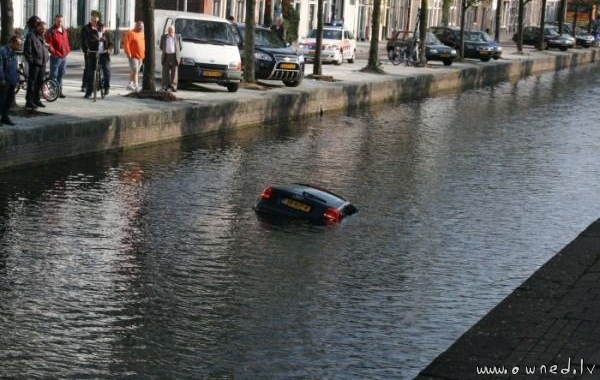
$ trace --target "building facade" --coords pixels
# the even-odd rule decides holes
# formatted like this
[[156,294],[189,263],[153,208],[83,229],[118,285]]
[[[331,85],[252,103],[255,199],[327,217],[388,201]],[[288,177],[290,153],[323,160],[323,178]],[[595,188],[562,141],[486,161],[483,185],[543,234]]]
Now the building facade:
[[14,28],[22,28],[31,16],[36,15],[49,24],[52,24],[54,15],[61,13],[64,17],[66,26],[71,27],[82,26],[89,22],[90,14],[92,10],[97,10],[101,12],[102,16],[102,21],[111,29],[128,29],[132,27],[134,22],[135,6],[135,0],[13,0],[14,18]]

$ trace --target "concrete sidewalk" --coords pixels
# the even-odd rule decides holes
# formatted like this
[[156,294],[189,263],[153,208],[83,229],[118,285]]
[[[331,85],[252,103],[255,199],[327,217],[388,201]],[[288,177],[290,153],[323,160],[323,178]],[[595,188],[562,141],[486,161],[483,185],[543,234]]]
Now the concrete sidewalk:
[[538,380],[559,378],[588,380],[600,379],[600,219],[590,226],[560,252],[550,260],[475,325],[417,376],[417,380],[522,379]]
[[[441,62],[432,62],[423,68],[390,65],[385,56],[381,57],[386,75],[358,72],[366,64],[366,60],[357,59],[354,64],[324,65],[322,74],[334,77],[334,82],[305,79],[299,87],[289,88],[278,81],[261,81],[268,86],[266,91],[243,89],[231,94],[220,85],[201,85],[175,93],[181,101],[171,103],[125,97],[128,72],[126,57],[122,55],[113,56],[111,90],[109,97],[95,101],[84,99],[81,90],[83,59],[81,52],[70,53],[63,91],[67,97],[45,105],[41,113],[23,114],[28,117],[14,117],[17,126],[0,126],[0,169],[111,149],[122,148],[180,138],[186,136],[284,120],[328,111],[359,107],[386,101],[409,100],[446,93],[454,93],[507,80],[514,80],[535,74],[596,62],[599,58],[597,49],[577,49],[567,52],[526,50],[525,54],[516,54],[514,49],[507,48],[503,53],[503,58],[497,61],[483,62],[468,59],[445,68]],[[25,101],[23,92],[17,95],[17,104],[23,106]],[[312,73],[312,64],[306,67],[306,74]]]

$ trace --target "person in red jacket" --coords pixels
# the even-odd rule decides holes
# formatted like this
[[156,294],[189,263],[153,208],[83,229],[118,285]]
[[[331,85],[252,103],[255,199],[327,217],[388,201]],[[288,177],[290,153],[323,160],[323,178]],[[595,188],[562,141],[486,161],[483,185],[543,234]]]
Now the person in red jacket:
[[58,82],[61,87],[60,98],[66,98],[62,90],[63,82],[63,78],[65,74],[67,56],[71,50],[67,32],[65,28],[63,27],[64,19],[61,14],[56,14],[54,25],[46,32],[45,39],[48,45],[50,55],[50,76]]

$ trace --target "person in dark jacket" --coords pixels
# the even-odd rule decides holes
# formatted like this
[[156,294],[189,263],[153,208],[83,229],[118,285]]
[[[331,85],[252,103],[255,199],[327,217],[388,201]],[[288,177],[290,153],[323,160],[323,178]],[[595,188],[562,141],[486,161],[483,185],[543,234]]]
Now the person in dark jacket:
[[97,54],[99,56],[98,61],[103,72],[104,81],[103,85],[105,94],[109,94],[111,72],[110,71],[110,51],[114,48],[114,43],[111,35],[100,21],[100,13],[97,11],[91,11],[91,22],[82,28],[81,36],[82,34],[81,43],[85,58],[85,98],[89,98],[93,90],[93,82],[95,74]]
[[49,60],[49,53],[45,43],[44,36],[46,29],[46,23],[41,21],[36,24],[36,29],[28,34],[25,40],[24,49],[24,54],[29,67],[26,100],[26,108],[34,109],[38,107],[46,107],[41,103],[40,96],[40,91],[44,78],[46,65]]
[[283,17],[280,15],[276,17],[274,25],[273,25],[269,28],[276,33],[283,41],[287,42],[286,39],[287,35],[286,34]]
[[13,126],[14,124],[8,115],[9,110],[14,101],[15,87],[18,81],[18,77],[17,68],[18,64],[15,51],[20,51],[22,48],[22,40],[17,36],[12,36],[9,40],[8,44],[0,48],[0,115],[1,113],[0,123]]

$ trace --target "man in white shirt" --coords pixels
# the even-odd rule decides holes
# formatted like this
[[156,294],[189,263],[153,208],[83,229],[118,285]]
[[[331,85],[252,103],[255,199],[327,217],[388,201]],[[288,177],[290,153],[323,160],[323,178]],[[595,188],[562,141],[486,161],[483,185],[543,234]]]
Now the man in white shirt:
[[180,60],[180,55],[182,48],[182,42],[181,35],[175,33],[175,27],[172,25],[167,28],[167,33],[161,36],[159,47],[162,52],[161,60],[162,64],[162,89],[166,91],[171,90],[175,92],[177,91],[178,74],[178,67]]

